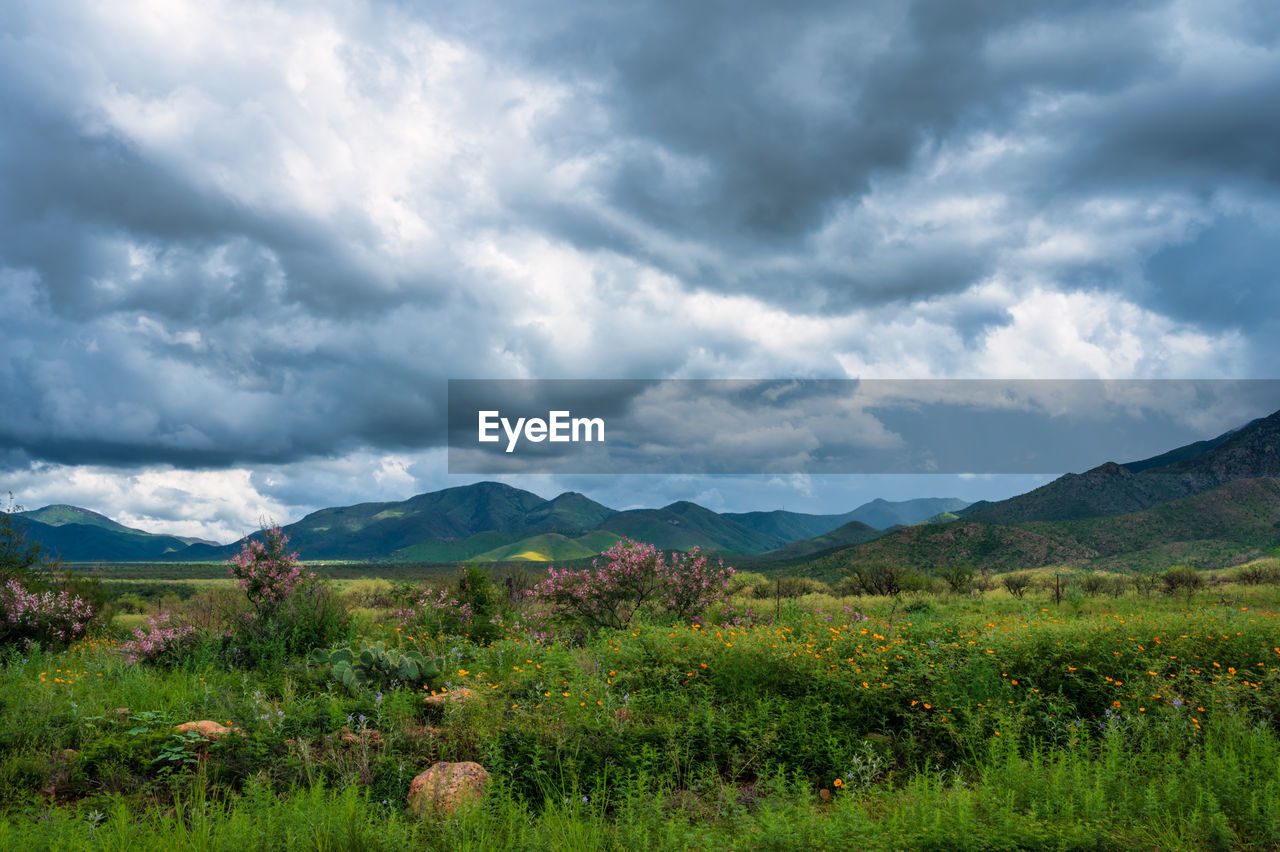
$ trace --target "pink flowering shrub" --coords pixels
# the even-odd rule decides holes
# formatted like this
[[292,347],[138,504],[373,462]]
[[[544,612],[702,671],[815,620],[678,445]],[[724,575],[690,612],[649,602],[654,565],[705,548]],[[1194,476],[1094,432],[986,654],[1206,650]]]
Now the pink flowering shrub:
[[690,552],[665,555],[652,545],[623,539],[594,561],[591,568],[578,571],[551,569],[548,579],[538,584],[532,592],[536,599],[550,606],[552,617],[561,622],[587,628],[626,628],[640,612],[650,612],[681,620],[694,616],[725,596],[734,569],[720,561],[712,563],[696,548]]
[[83,636],[94,614],[93,606],[82,598],[67,591],[29,591],[16,579],[9,579],[0,589],[0,645],[19,644],[24,647],[41,646],[51,647],[68,644]]
[[250,538],[228,564],[252,609],[228,614],[221,656],[234,665],[248,667],[274,664],[294,654],[304,653],[329,644],[346,633],[349,621],[345,606],[329,585],[312,573],[303,570],[298,560],[299,554],[288,549],[289,538],[278,525],[262,529],[261,538]]
[[406,605],[393,611],[393,616],[404,631],[413,636],[427,635],[432,637],[463,635],[472,617],[471,607],[459,600],[448,588],[436,589],[427,587],[415,592]]
[[306,578],[298,561],[298,553],[288,551],[288,537],[277,524],[262,531],[262,540],[250,538],[229,562],[230,570],[258,614],[271,614],[287,599],[295,587]]
[[195,637],[195,629],[189,625],[175,625],[170,623],[171,619],[170,613],[162,612],[147,619],[144,625],[136,627],[132,631],[134,638],[124,643],[121,647],[130,663],[143,662],[157,664],[178,662],[184,651],[190,647]]
[[416,637],[464,636],[471,641],[481,644],[490,644],[502,634],[503,620],[501,596],[486,572],[476,565],[465,565],[460,568],[452,588],[437,589],[428,587],[419,590],[411,596],[407,605],[395,611],[394,615],[408,635]]

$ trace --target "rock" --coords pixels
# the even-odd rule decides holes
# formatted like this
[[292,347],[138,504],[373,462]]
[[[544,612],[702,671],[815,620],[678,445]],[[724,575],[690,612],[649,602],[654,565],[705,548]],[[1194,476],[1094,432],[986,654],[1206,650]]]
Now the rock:
[[424,699],[424,703],[431,707],[442,707],[452,703],[463,703],[478,698],[478,694],[466,687],[462,687],[457,689],[442,693],[428,696]]
[[435,764],[412,780],[407,803],[409,810],[415,815],[420,817],[435,813],[447,813],[478,802],[482,797],[489,774],[481,765],[473,762],[442,762]]
[[232,732],[232,729],[210,720],[201,720],[182,723],[175,726],[175,730],[182,733],[191,732],[197,732],[209,739],[220,737]]
[[335,734],[341,742],[349,744],[355,744],[363,741],[373,747],[380,747],[384,741],[379,731],[375,729],[370,729],[354,732],[348,726],[344,726]]

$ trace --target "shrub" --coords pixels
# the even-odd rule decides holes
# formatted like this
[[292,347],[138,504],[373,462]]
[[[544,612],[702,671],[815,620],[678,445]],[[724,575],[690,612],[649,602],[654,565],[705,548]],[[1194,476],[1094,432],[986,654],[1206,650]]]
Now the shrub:
[[973,587],[974,575],[974,569],[967,565],[954,565],[943,569],[940,575],[950,591],[957,595],[969,593]]
[[27,577],[32,567],[40,563],[42,558],[42,548],[36,543],[27,541],[22,531],[14,521],[13,515],[23,509],[14,502],[12,491],[10,493],[7,507],[0,507],[0,583],[6,583],[11,579],[21,579]]
[[461,567],[455,586],[457,599],[469,612],[470,617],[464,625],[464,633],[470,641],[482,644],[490,644],[499,637],[501,620],[499,595],[487,572],[472,563]]
[[147,619],[144,624],[134,628],[132,632],[134,638],[124,643],[121,647],[130,663],[142,662],[154,664],[176,664],[193,644],[196,637],[194,628],[190,625],[171,624],[171,615],[167,612],[162,612]]
[[404,631],[416,636],[425,634],[430,637],[463,635],[471,617],[470,607],[464,604],[447,588],[424,587],[416,592],[407,605],[394,611],[393,616],[399,623]]
[[1194,592],[1204,584],[1204,577],[1192,567],[1187,565],[1178,565],[1170,568],[1160,577],[1169,595],[1184,594],[1189,602]]
[[862,594],[877,596],[896,596],[909,589],[919,588],[921,584],[917,578],[918,573],[901,565],[885,562],[881,563],[853,563],[846,569],[853,586]]
[[296,552],[288,551],[288,538],[277,525],[263,530],[260,539],[250,538],[228,564],[252,609],[232,617],[224,640],[229,660],[237,665],[252,666],[309,651],[319,646],[330,644],[345,635],[348,624],[348,613],[341,599],[321,580],[312,573],[303,571]]
[[686,619],[701,612],[724,596],[734,571],[721,560],[714,565],[696,548],[686,554],[674,553],[667,557],[652,545],[622,539],[593,563],[591,568],[579,571],[551,569],[549,578],[535,587],[534,596],[551,607],[552,617],[565,624],[587,629],[628,627],[637,614],[646,611],[663,614],[678,619]]
[[1236,574],[1235,579],[1239,582],[1246,585],[1260,585],[1276,583],[1280,576],[1276,565],[1263,562],[1254,562],[1241,567]]
[[95,613],[92,604],[66,590],[31,591],[15,578],[10,578],[0,589],[0,645],[18,644],[28,648],[34,646],[55,647],[69,644],[84,635]]
[[1032,584],[1031,576],[1022,572],[1006,574],[1001,577],[1002,584],[1012,597],[1018,599],[1022,599],[1026,591]]
[[287,599],[292,591],[304,578],[297,552],[288,552],[288,537],[277,525],[261,530],[261,539],[250,538],[229,562],[232,575],[236,578],[250,603],[260,615],[269,615]]

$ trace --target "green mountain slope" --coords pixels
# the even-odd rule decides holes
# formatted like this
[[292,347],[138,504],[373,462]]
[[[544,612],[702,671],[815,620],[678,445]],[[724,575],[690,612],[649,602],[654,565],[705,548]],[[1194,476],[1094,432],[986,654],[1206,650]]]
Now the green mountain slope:
[[793,542],[765,553],[762,558],[768,559],[789,560],[845,546],[862,543],[878,537],[883,533],[871,526],[860,521],[850,522],[821,535]]
[[1068,563],[1120,570],[1147,566],[1166,567],[1177,562],[1189,562],[1200,567],[1218,567],[1258,553],[1280,541],[1280,478],[1252,478],[1235,480],[1212,490],[1137,512],[1108,517],[1066,521],[1040,521],[1009,525],[981,523],[966,519],[947,524],[927,524],[901,529],[869,542],[818,557],[803,566],[806,573],[837,574],[852,561],[883,562],[913,566],[928,571],[962,563],[1001,572]]
[[744,554],[762,553],[786,543],[779,536],[758,532],[705,508],[686,501],[681,501],[660,509],[631,510],[617,513],[602,524],[599,529],[616,535],[650,543],[664,550],[689,550],[696,546],[704,550],[716,550]]
[[546,533],[529,537],[508,545],[482,553],[474,557],[475,561],[483,562],[494,561],[509,562],[514,561],[555,562],[594,557],[617,542],[618,537],[602,531],[594,531],[574,539],[558,533]]
[[15,515],[47,525],[56,527],[74,524],[95,527],[122,534],[147,536],[152,534],[142,530],[125,526],[103,515],[84,508],[63,504],[53,504],[38,509],[20,512]]
[[966,520],[1002,524],[1104,517],[1134,512],[1211,490],[1227,482],[1248,478],[1280,476],[1280,411],[1218,438],[1173,450],[1152,459],[1134,463],[1137,471],[1110,461],[1082,474],[1068,474],[1028,493],[994,503],[977,504],[960,513]]
[[945,512],[956,512],[966,507],[970,502],[957,498],[920,498],[903,501],[890,501],[878,499],[869,502],[848,513],[847,519],[859,521],[878,530],[884,530],[899,525],[907,526],[925,521]]
[[188,541],[177,537],[151,534],[116,525],[119,530],[100,523],[88,524],[65,522],[53,525],[34,520],[22,513],[12,520],[27,539],[40,545],[47,555],[75,562],[100,561],[146,561],[166,559],[189,548]]

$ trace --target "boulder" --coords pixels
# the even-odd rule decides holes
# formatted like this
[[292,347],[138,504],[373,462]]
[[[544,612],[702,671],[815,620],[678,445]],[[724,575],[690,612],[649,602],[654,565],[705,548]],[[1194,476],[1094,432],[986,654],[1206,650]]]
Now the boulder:
[[441,762],[435,764],[412,780],[408,796],[408,808],[414,815],[422,817],[434,813],[449,813],[463,807],[477,803],[482,797],[489,774],[481,765],[473,762]]
[[457,689],[428,696],[424,699],[424,703],[431,707],[443,707],[451,703],[464,703],[479,697],[477,693],[465,686]]
[[220,737],[232,732],[233,729],[210,720],[201,720],[182,723],[175,726],[175,730],[182,733],[191,732],[196,732],[210,739]]

